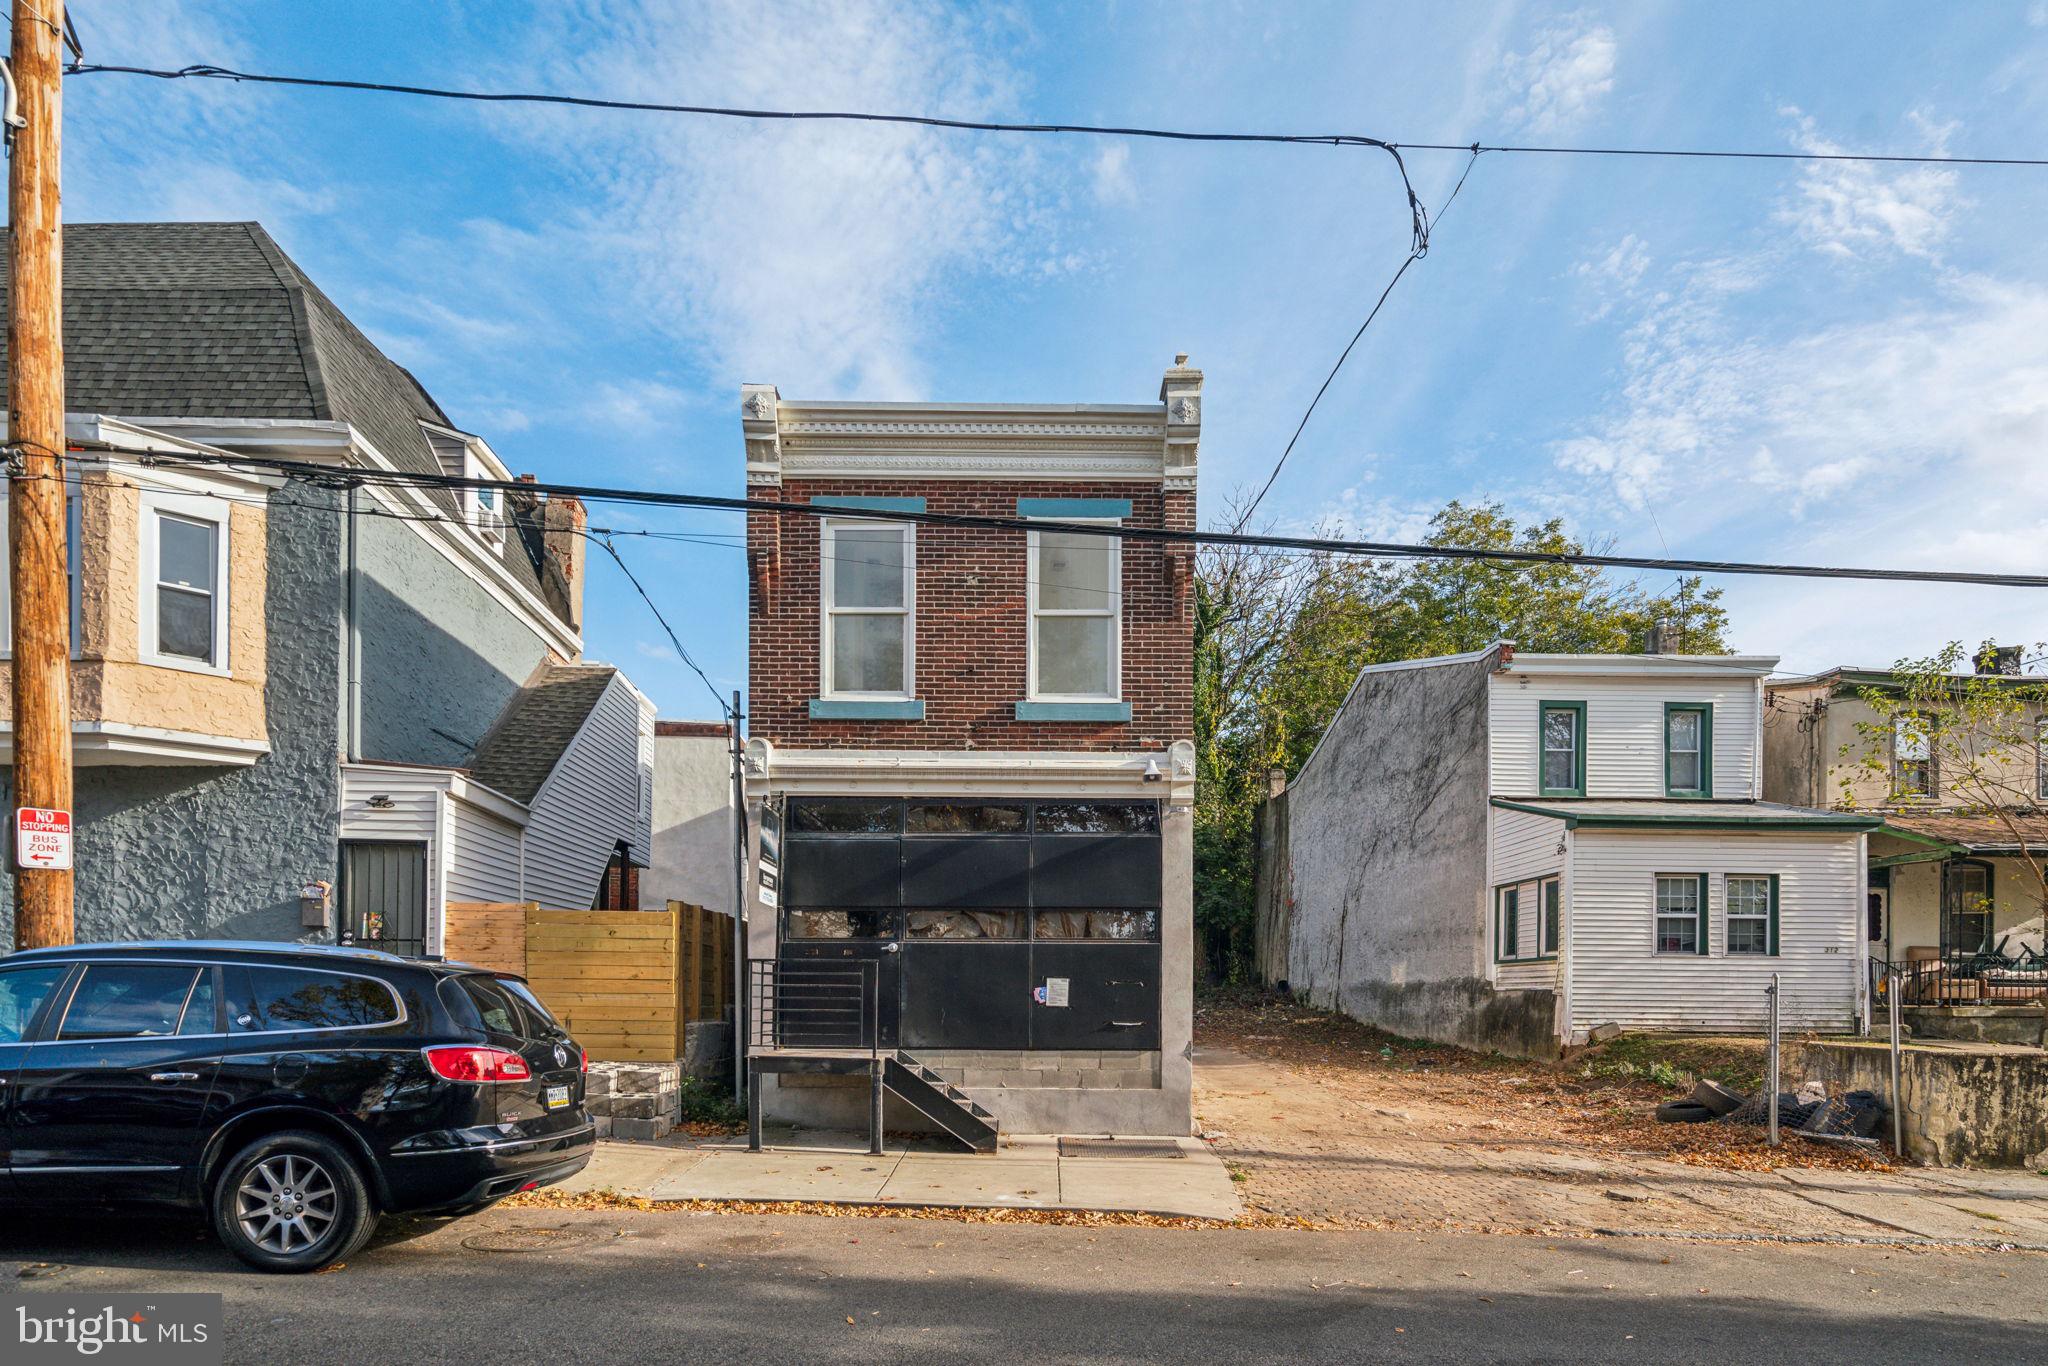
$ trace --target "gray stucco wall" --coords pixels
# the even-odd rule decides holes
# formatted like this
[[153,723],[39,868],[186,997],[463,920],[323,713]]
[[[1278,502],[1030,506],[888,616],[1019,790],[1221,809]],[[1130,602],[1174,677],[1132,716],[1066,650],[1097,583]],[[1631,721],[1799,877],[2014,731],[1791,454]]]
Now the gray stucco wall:
[[735,894],[732,762],[726,736],[658,735],[654,738],[653,827],[651,861],[640,877],[641,907],[656,910],[675,900],[731,914]]
[[421,537],[412,524],[379,515],[357,518],[359,728],[356,758],[437,765],[462,765],[508,701],[546,655],[541,637]]
[[1486,978],[1487,708],[1491,655],[1473,661],[1364,673],[1311,760],[1287,790],[1285,843],[1267,845],[1276,859],[1285,853],[1293,910],[1288,932],[1288,981],[1313,1002],[1402,1035],[1519,1053],[1554,1052],[1551,992],[1496,993]]
[[[217,937],[287,939],[300,937],[298,896],[305,881],[335,877],[339,797],[338,746],[341,538],[332,493],[296,485],[269,512],[266,624],[269,644],[265,703],[272,752],[247,768],[87,767],[76,771],[76,935],[79,940]],[[0,943],[12,944],[12,878],[0,876]],[[0,786],[11,787],[11,777],[0,770]]]

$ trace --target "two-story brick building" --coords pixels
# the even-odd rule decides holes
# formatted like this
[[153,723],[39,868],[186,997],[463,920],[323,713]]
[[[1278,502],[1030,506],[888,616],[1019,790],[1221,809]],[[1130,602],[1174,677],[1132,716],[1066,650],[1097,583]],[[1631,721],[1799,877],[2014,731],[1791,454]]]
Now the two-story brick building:
[[1284,890],[1287,980],[1315,1001],[1402,1034],[1532,1055],[1552,1054],[1604,1027],[1693,1032],[1756,1031],[1766,1024],[1771,978],[1781,981],[1786,1028],[1851,1028],[1866,1007],[1862,916],[1865,845],[1874,817],[1761,801],[1763,684],[1775,657],[1529,654],[1503,643],[1466,654],[1366,667],[1310,758],[1283,794],[1285,840],[1266,850],[1262,878]]
[[[872,963],[879,985],[879,1039],[956,1083],[1011,1130],[1185,1133],[1190,1123],[1193,546],[1091,533],[1089,529],[1192,530],[1203,377],[1178,357],[1154,402],[1135,406],[795,402],[760,384],[741,391],[749,496],[821,510],[749,513],[751,721],[746,759],[750,827],[781,831],[779,861],[749,895],[749,955],[759,961]],[[763,1106],[771,1116],[851,1119],[867,1108],[860,1077],[769,1077]],[[993,529],[915,520],[932,513],[1040,521],[1045,529]]]

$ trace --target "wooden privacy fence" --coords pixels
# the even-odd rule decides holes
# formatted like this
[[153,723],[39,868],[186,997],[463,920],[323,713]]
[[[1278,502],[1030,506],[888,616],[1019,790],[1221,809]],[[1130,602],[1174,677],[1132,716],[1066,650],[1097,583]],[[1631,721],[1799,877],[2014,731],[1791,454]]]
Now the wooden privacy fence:
[[445,957],[522,975],[596,1061],[670,1061],[683,1055],[686,1025],[697,1020],[723,1020],[732,1002],[732,919],[701,908],[671,901],[666,911],[564,911],[517,903],[449,903],[442,945]]

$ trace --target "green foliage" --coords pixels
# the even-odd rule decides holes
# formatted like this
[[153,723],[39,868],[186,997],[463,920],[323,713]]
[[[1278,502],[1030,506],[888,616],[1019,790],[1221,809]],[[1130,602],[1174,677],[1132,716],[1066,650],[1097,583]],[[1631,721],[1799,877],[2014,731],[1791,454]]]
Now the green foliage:
[[745,1106],[735,1101],[731,1086],[700,1077],[686,1076],[681,1081],[679,1088],[679,1117],[680,1121],[717,1125],[736,1131],[744,1128],[748,1119]]
[[[1252,957],[1256,812],[1274,768],[1291,778],[1306,761],[1363,665],[1465,652],[1505,639],[1528,651],[1615,653],[1639,649],[1651,626],[1667,622],[1676,632],[1679,653],[1723,653],[1726,613],[1716,591],[1684,577],[1660,595],[1594,568],[1545,561],[1517,563],[1456,558],[1403,563],[1323,556],[1282,557],[1220,546],[1204,553],[1196,586],[1195,683],[1198,796],[1195,823],[1196,925],[1214,980],[1242,981]],[[1452,502],[1433,518],[1426,542],[1435,547],[1509,549],[1549,556],[1582,552],[1557,519],[1520,527],[1501,505]]]

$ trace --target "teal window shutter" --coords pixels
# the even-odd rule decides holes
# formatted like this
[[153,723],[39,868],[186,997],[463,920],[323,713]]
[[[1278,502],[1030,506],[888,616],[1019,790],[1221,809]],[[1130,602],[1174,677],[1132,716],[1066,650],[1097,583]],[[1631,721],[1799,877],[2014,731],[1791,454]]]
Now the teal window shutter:
[[1780,949],[1780,876],[1772,873],[1769,878],[1769,905],[1768,952],[1770,956],[1778,956]]
[[1709,952],[1709,874],[1701,873],[1698,877],[1696,953],[1701,956],[1707,956]]

